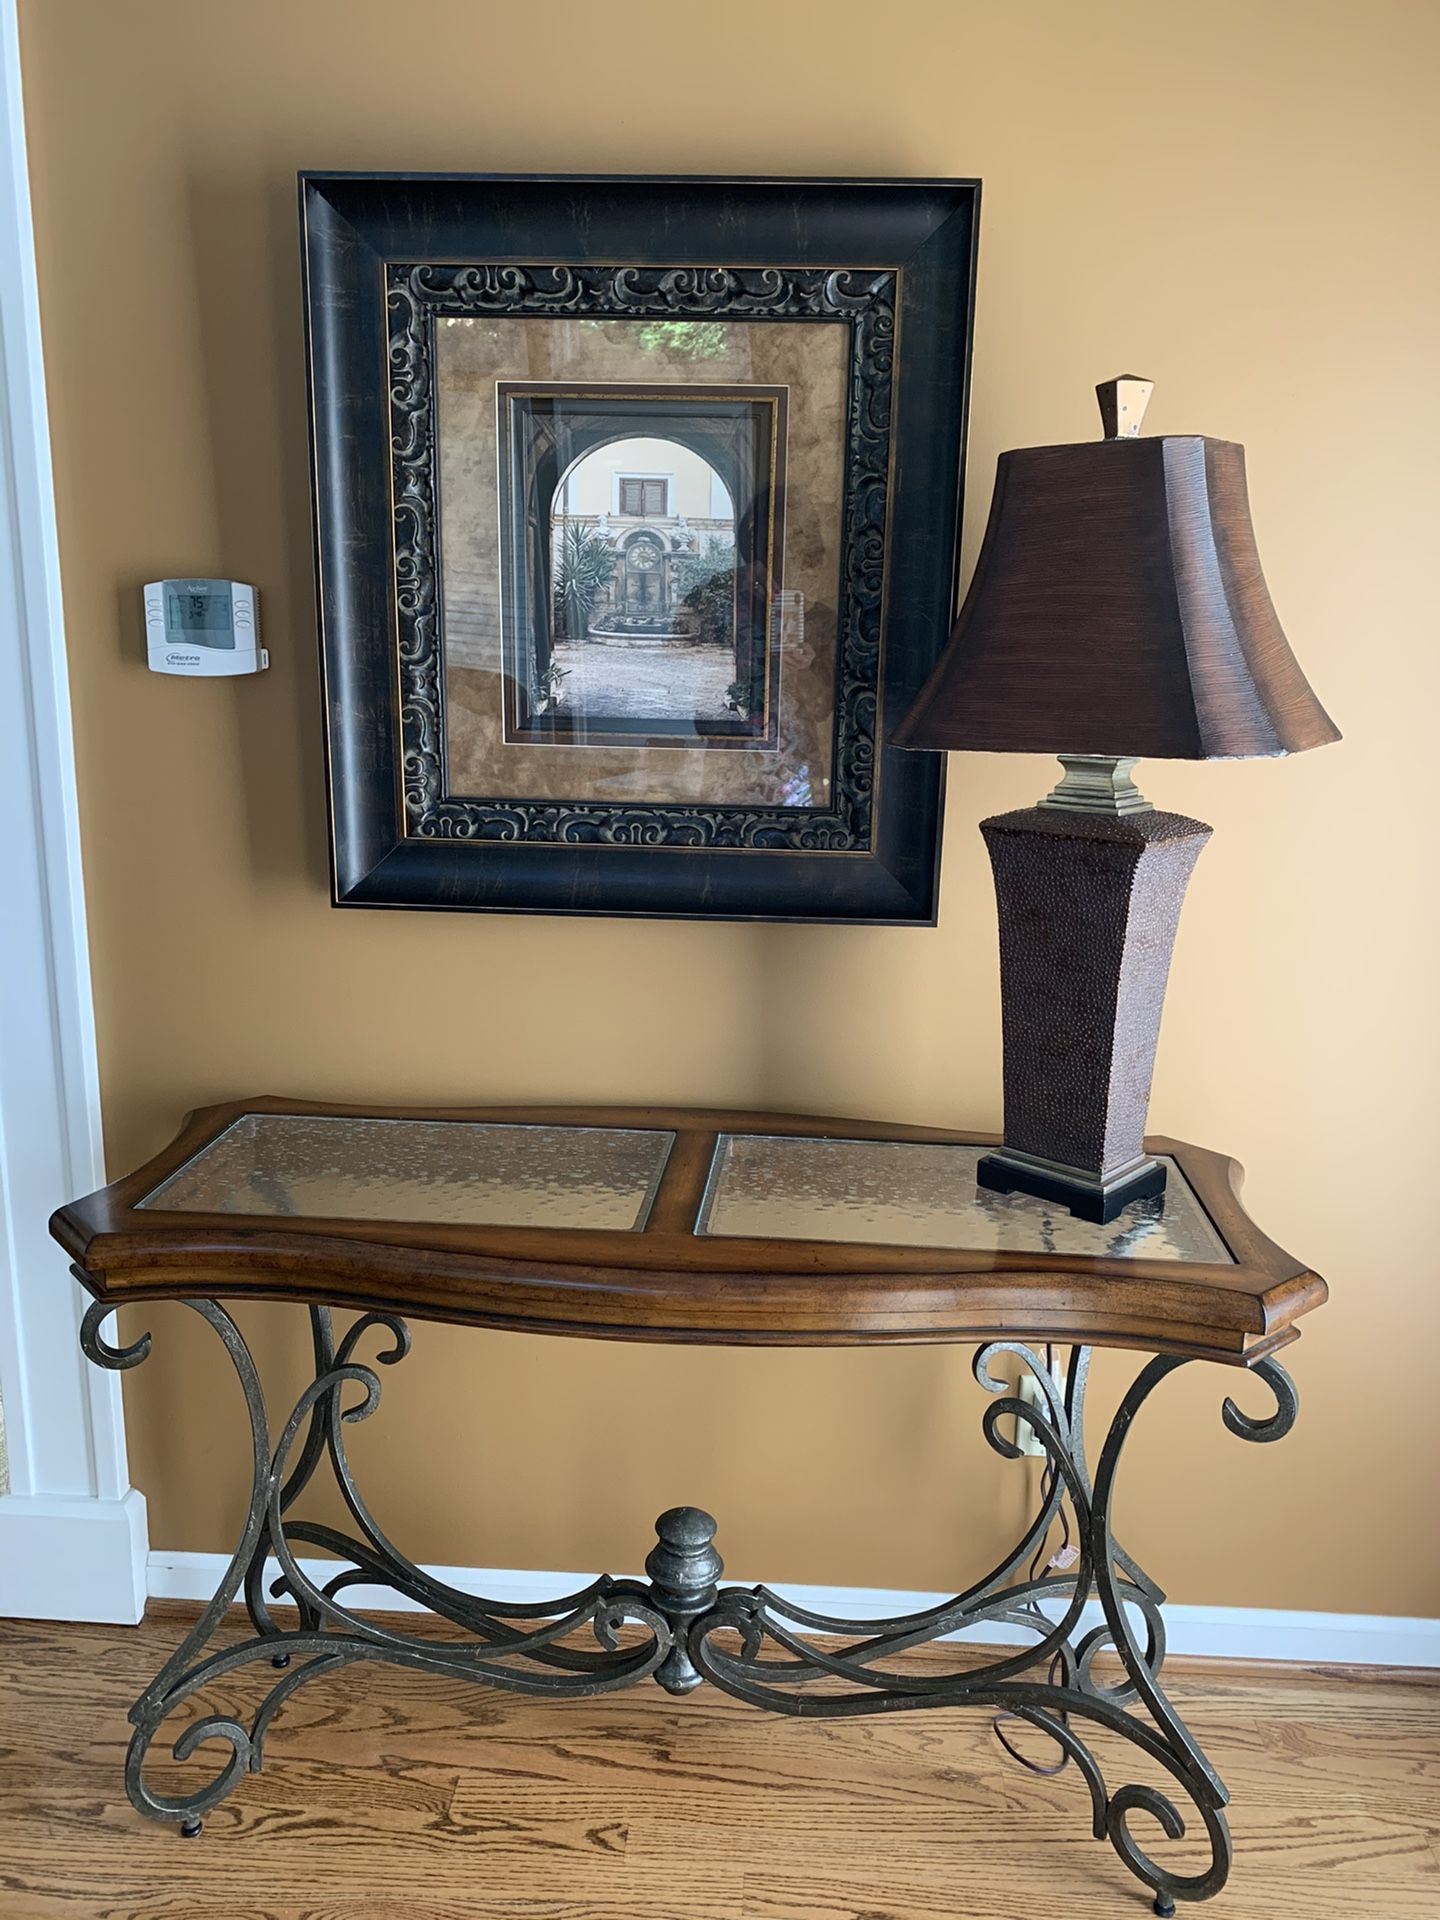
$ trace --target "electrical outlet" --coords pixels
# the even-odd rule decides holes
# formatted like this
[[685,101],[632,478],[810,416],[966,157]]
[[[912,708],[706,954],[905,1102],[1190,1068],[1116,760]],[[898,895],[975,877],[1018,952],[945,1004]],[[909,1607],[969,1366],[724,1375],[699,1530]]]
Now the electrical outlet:
[[[1046,1448],[1034,1428],[1026,1421],[1017,1417],[1014,1423],[1016,1429],[1014,1439],[1021,1453],[1030,1456],[1046,1457]],[[1027,1371],[1021,1374],[1014,1396],[1043,1413],[1048,1412],[1046,1397],[1034,1375]]]

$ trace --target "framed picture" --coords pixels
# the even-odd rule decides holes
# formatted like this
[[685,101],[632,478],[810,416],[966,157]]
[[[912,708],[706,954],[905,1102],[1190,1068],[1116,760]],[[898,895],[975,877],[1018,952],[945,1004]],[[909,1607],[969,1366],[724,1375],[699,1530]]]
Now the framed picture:
[[337,904],[625,915],[933,922],[943,777],[941,757],[890,749],[885,738],[932,665],[952,620],[979,194],[975,182],[596,179],[303,173],[300,187],[334,895]]

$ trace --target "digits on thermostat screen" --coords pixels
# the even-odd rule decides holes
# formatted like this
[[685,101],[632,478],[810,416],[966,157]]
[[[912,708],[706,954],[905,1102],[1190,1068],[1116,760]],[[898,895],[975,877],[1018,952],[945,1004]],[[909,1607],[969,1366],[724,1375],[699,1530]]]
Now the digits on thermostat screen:
[[231,620],[231,596],[229,588],[173,586],[168,589],[167,625],[172,632],[182,633],[195,645],[234,650],[235,638]]

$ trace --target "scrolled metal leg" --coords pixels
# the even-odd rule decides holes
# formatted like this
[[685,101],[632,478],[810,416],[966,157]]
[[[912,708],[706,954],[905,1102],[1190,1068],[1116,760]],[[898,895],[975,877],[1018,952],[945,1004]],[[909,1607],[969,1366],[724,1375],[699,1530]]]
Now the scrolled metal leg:
[[[310,1312],[316,1371],[271,1450],[264,1396],[252,1357],[232,1317],[211,1300],[184,1302],[218,1332],[241,1383],[251,1429],[251,1491],[245,1526],[219,1587],[188,1634],[130,1710],[134,1731],[126,1761],[126,1791],[138,1812],[176,1824],[184,1838],[200,1834],[203,1815],[262,1765],[265,1737],[279,1709],[300,1687],[349,1663],[382,1661],[542,1697],[582,1697],[637,1683],[656,1672],[676,1645],[674,1629],[645,1586],[603,1576],[574,1593],[520,1606],[486,1601],[438,1582],[405,1558],[378,1527],[355,1484],[345,1449],[344,1427],[374,1412],[382,1391],[375,1367],[355,1360],[359,1341],[379,1325],[391,1337],[377,1364],[394,1364],[409,1350],[405,1323],[390,1315],[364,1315],[335,1343],[326,1309]],[[161,1795],[143,1778],[147,1756],[161,1726],[214,1682],[262,1659],[288,1670],[274,1680],[248,1724],[228,1716],[202,1717],[186,1723],[172,1747],[179,1762],[217,1741],[229,1751],[209,1781],[189,1794]],[[396,1632],[350,1610],[339,1597],[346,1588],[374,1583],[406,1596],[467,1631],[463,1641]],[[362,1537],[290,1519],[289,1509],[327,1458]],[[118,1369],[140,1364],[151,1349],[149,1334],[124,1349],[107,1343],[99,1332],[111,1308],[97,1302],[83,1315],[81,1348],[95,1364]],[[255,1635],[251,1640],[206,1653],[209,1641],[231,1603],[243,1596]],[[292,1540],[319,1547],[334,1558],[334,1575],[320,1584],[292,1549]],[[298,1629],[282,1629],[271,1614],[268,1598],[284,1596],[300,1609]],[[274,1554],[281,1571],[267,1598],[263,1581],[267,1554]],[[595,1650],[567,1644],[583,1628],[594,1638]],[[640,1626],[641,1639],[621,1630]]]
[[[1092,1486],[1085,1458],[1082,1424],[1086,1354],[1077,1350],[1063,1380],[1030,1348],[1006,1341],[977,1355],[976,1378],[996,1398],[983,1417],[987,1439],[1000,1454],[1016,1458],[1020,1450],[1004,1429],[1010,1419],[1029,1427],[1045,1451],[1049,1475],[1041,1509],[1017,1548],[985,1580],[940,1607],[886,1621],[859,1621],[807,1612],[766,1588],[725,1590],[689,1631],[690,1656],[701,1675],[735,1696],[784,1714],[835,1717],[963,1705],[988,1706],[1043,1731],[1083,1776],[1091,1796],[1093,1830],[1151,1892],[1156,1914],[1174,1914],[1176,1902],[1202,1901],[1221,1891],[1233,1854],[1224,1812],[1226,1789],[1159,1685],[1164,1646],[1160,1591],[1114,1541],[1111,1509],[1119,1460],[1136,1415],[1156,1385],[1187,1361],[1165,1355],[1148,1362],[1120,1404],[1101,1450]],[[1144,1813],[1172,1840],[1182,1839],[1187,1826],[1173,1798],[1150,1785],[1130,1781],[1112,1789],[1078,1729],[1088,1723],[1120,1736],[1163,1773],[1193,1810],[1209,1841],[1210,1859],[1200,1872],[1181,1874],[1154,1860],[1133,1837],[1130,1822]],[[1037,1636],[1034,1646],[948,1672],[881,1665],[897,1652],[960,1630],[1002,1624],[1024,1626]],[[1267,1358],[1253,1369],[1275,1393],[1276,1412],[1258,1420],[1225,1401],[1224,1424],[1240,1437],[1260,1441],[1280,1439],[1295,1421],[1294,1385],[1279,1364]],[[1067,1499],[1078,1553],[1073,1565],[1033,1567]],[[1040,1405],[1014,1395],[990,1365],[1001,1351],[1015,1356],[1037,1382]],[[1118,1686],[1101,1686],[1092,1669],[1101,1650],[1113,1650],[1125,1675]],[[1074,1629],[1092,1588],[1100,1600],[1105,1622],[1075,1642]],[[851,1683],[847,1690],[807,1696],[803,1686],[822,1673]],[[814,1644],[812,1633],[850,1639],[842,1649]]]
[[[247,1612],[257,1633],[273,1637],[281,1631],[274,1622],[264,1590],[265,1569],[272,1549],[268,1517],[245,1573],[243,1591]],[[326,1451],[326,1426],[324,1405],[318,1404],[313,1408],[301,1455],[285,1481],[279,1504],[283,1515],[310,1482]],[[308,1308],[315,1373],[318,1378],[333,1367],[335,1355],[332,1321],[329,1309],[320,1305]],[[278,1653],[272,1656],[272,1665],[281,1670],[289,1666],[290,1654]],[[302,1608],[302,1624],[310,1628],[319,1624],[312,1612]]]
[[[179,1821],[186,1836],[199,1833],[198,1816],[228,1793],[251,1762],[250,1738],[238,1722],[218,1718],[191,1723],[175,1743],[174,1756],[183,1761],[202,1743],[213,1738],[225,1742],[231,1750],[211,1783],[184,1797],[153,1795],[142,1779],[143,1760],[156,1733],[179,1699],[187,1696],[183,1679],[241,1586],[261,1535],[270,1460],[264,1397],[253,1361],[233,1319],[213,1301],[195,1300],[185,1302],[218,1332],[239,1378],[250,1419],[252,1448],[252,1490],[244,1531],[216,1592],[179,1648],[137,1700],[129,1716],[135,1730],[127,1757],[126,1786],[133,1805],[152,1817]],[[152,1346],[149,1333],[126,1349],[112,1347],[101,1338],[99,1328],[112,1309],[97,1302],[85,1312],[80,1333],[81,1348],[94,1363],[109,1368],[129,1368],[145,1360]]]

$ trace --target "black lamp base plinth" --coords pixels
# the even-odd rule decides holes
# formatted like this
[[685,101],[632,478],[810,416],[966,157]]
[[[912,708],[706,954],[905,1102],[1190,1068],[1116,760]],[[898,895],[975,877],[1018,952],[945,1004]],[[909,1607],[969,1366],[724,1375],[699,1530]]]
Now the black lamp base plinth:
[[1162,1163],[1150,1157],[1109,1180],[1074,1169],[1064,1168],[1000,1149],[982,1156],[977,1165],[978,1186],[998,1193],[1023,1192],[1065,1207],[1073,1216],[1104,1225],[1112,1221],[1132,1202],[1161,1194],[1165,1190],[1167,1171]]

